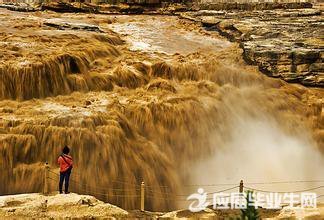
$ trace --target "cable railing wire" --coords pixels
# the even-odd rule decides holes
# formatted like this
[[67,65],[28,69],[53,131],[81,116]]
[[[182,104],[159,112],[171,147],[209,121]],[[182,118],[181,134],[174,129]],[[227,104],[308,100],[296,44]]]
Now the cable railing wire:
[[[107,191],[111,190],[115,191],[130,192],[134,192],[134,190],[121,189],[111,188],[100,188],[105,191],[101,191],[99,193],[97,189],[100,187],[90,187],[89,185],[85,185],[76,181],[72,179],[70,179],[71,183],[74,184],[78,185],[80,187],[84,187],[87,189],[82,188],[78,188],[78,190],[84,192],[96,195],[107,196]],[[115,194],[112,196],[121,197],[139,197],[139,195],[123,195]],[[49,172],[53,174],[54,174],[58,177],[59,175],[56,173],[52,171]],[[57,179],[54,179],[50,177],[48,177],[49,179],[57,181]],[[139,191],[138,187],[135,191]]]
[[[134,191],[134,190],[128,189],[130,190],[126,189],[115,188],[109,187],[105,187],[95,186],[97,187],[89,186],[88,184],[77,182],[76,180],[70,179],[70,181],[75,183],[81,186],[88,188],[97,189],[103,192],[105,192],[109,190],[120,191]],[[59,177],[59,174],[55,173],[56,172],[48,171],[53,174],[54,174]],[[140,190],[138,189],[140,188],[135,188],[135,192],[136,191]],[[133,186],[135,186],[134,184]]]
[[[87,189],[82,188],[78,188],[77,190],[83,192],[92,194],[96,195],[105,196],[109,196],[109,193],[100,193],[100,192]],[[139,195],[124,195],[118,194],[114,194],[111,196],[122,197],[139,197]],[[58,182],[58,180],[51,177],[49,177],[47,178],[56,182]],[[73,187],[73,184],[72,185]]]
[[[188,195],[175,194],[175,195],[171,193],[168,193],[158,192],[151,190],[146,190],[149,192],[154,194],[154,195],[158,194],[163,195],[175,196],[180,197],[188,197]],[[228,188],[213,192],[207,192],[207,195],[210,195],[219,193],[226,192],[237,188],[240,186],[234,186],[236,187],[232,187]]]
[[[74,183],[79,185],[79,186],[87,188],[98,189],[102,190],[103,193],[110,190],[117,191],[127,192],[128,191],[134,191],[134,190],[128,189],[113,188],[109,187],[111,188],[106,187],[108,188],[101,188],[90,186],[89,185],[78,182],[72,179],[70,181]],[[136,189],[135,187],[135,192],[136,191],[140,190],[138,189]]]
[[[132,181],[129,181],[125,182],[127,181],[114,180],[110,180],[110,182],[119,183],[126,185],[136,185],[140,186],[140,184],[138,183],[136,183]],[[75,175],[80,177],[84,176],[84,175],[80,173],[75,171],[75,167],[74,166],[72,173],[71,171],[71,176]],[[52,171],[53,170],[58,170],[58,168],[56,169],[49,169],[49,172],[54,173],[57,175],[60,175],[58,174],[57,173]],[[168,187],[166,186],[160,186],[163,187]],[[149,185],[148,187],[150,187]]]
[[295,181],[280,181],[264,182],[245,182],[245,184],[252,185],[263,185],[280,184],[292,184],[297,183],[295,184],[304,183],[324,183],[324,180],[299,180]]
[[217,184],[198,184],[188,185],[184,185],[184,187],[205,187],[220,186],[233,186],[238,184],[236,183],[217,183],[219,184],[215,183]]
[[[302,190],[288,191],[278,191],[278,192],[267,190],[259,189],[247,186],[245,186],[243,187],[249,190],[262,192],[271,193],[294,193],[305,192],[318,189],[324,187],[324,185],[316,187]],[[93,187],[86,184],[83,184],[71,179],[71,182],[74,182],[79,185],[88,188],[92,188],[99,189],[107,191],[107,190],[122,191],[126,191],[128,190],[122,189],[111,188],[105,187]],[[160,191],[156,191],[151,189],[147,189],[146,191],[156,194],[183,197],[188,196],[186,195],[182,195],[176,194],[178,195],[174,195],[171,193],[165,193]],[[240,187],[236,185],[236,186],[217,191],[213,192],[207,192],[208,195],[224,192]],[[315,182],[313,181],[289,181],[292,182]],[[50,170],[49,172],[58,176],[60,175]],[[267,183],[263,182],[265,183],[253,183],[256,184],[270,184],[272,183]],[[288,182],[271,182],[274,183],[290,183]],[[139,190],[137,187],[136,191]],[[128,191],[133,191],[134,190],[130,190]]]
[[225,192],[238,188],[239,186],[236,185],[236,186],[221,190],[213,192],[207,193],[208,195],[213,194],[215,194]]
[[[70,179],[70,180],[72,184],[70,185],[75,185],[79,187],[78,190],[79,191],[96,195],[104,196],[108,196],[108,195],[107,191],[111,190],[116,191],[122,191],[124,192],[128,190],[122,189],[92,187],[88,185],[84,184],[72,179]],[[186,197],[189,195],[182,195],[169,193],[165,193],[160,191],[158,192],[154,190],[150,189],[145,190],[148,192],[146,196],[153,198],[156,198],[170,200],[172,199],[169,197]],[[225,192],[236,188],[239,186],[235,186],[214,192],[207,192],[208,195],[218,193]],[[139,197],[139,195],[122,195],[116,194],[113,196],[120,197]],[[57,177],[60,175],[50,170],[48,171],[53,174]],[[47,178],[55,181],[58,182],[58,179],[55,179],[49,176]],[[185,199],[173,199],[171,200],[184,201],[188,201]],[[98,189],[105,190],[105,192],[101,191],[98,191]],[[138,189],[134,190],[138,192]],[[132,191],[133,193],[133,190],[129,190],[127,191]],[[159,196],[156,195],[158,194]]]
[[323,185],[316,187],[302,190],[290,191],[276,191],[278,192],[273,191],[258,189],[246,186],[243,187],[249,190],[261,192],[268,193],[277,193],[281,194],[288,193],[295,193],[308,192],[314,190],[319,189],[324,187],[324,185]]
[[[106,198],[110,196],[120,197],[127,198],[131,198],[140,197],[140,195],[132,194],[119,194],[109,195],[111,191],[124,192],[137,192],[141,189],[139,184],[127,182],[116,180],[110,182],[120,183],[134,187],[135,185],[135,189],[123,189],[110,187],[90,186],[85,183],[81,183],[74,179],[70,179],[72,187],[77,187],[77,190],[82,192],[89,193],[94,195],[103,196]],[[188,197],[188,195],[174,194],[170,191],[171,192],[164,192],[160,189],[168,189],[168,186],[153,186],[145,185],[146,197],[157,199],[171,200],[176,201],[187,201],[187,199],[183,199],[180,197]],[[277,192],[269,190],[260,189],[244,185],[244,189],[250,190],[258,192],[271,193],[277,193],[281,194],[288,193],[298,193],[307,192],[324,188],[324,184],[316,187],[301,190],[289,191],[277,191]],[[251,185],[260,185],[283,184],[308,183],[317,183],[324,182],[324,180],[299,180],[295,181],[284,181],[262,182],[250,182],[244,183]],[[197,186],[201,187],[206,186],[227,186],[234,185],[233,187],[227,188],[220,190],[212,192],[205,192],[209,195],[217,194],[233,190],[240,187],[236,184],[228,183],[220,184],[196,185],[187,185],[183,187],[192,187]],[[47,178],[53,181],[58,182],[59,174],[49,169],[49,173],[54,174],[56,178],[49,176]],[[223,198],[231,197],[224,195],[219,197]],[[316,197],[320,198],[324,196],[324,194]],[[158,189],[160,190],[153,190]]]
[[[304,183],[324,183],[324,180],[298,180],[294,181],[279,181],[261,182],[245,182],[245,184],[252,185],[263,185],[280,184],[292,184],[297,183],[295,184]],[[198,184],[188,185],[184,185],[184,187],[208,187],[225,186],[233,186],[238,184],[236,183],[216,183],[212,184]]]

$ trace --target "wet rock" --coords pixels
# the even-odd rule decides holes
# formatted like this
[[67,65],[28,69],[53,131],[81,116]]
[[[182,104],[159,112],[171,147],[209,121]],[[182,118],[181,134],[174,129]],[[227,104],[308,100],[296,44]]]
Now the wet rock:
[[119,11],[120,13],[133,14],[142,14],[144,12],[144,8],[141,6],[128,6],[130,7],[120,8]]
[[263,2],[262,3],[258,2],[252,3],[253,2],[245,3],[239,3],[235,2],[231,3],[230,2],[218,3],[211,3],[209,2],[204,4],[204,3],[199,5],[200,9],[205,10],[246,10],[250,11],[255,10],[263,10],[284,9],[292,9],[311,8],[312,4],[308,2],[297,2],[283,3]]
[[314,63],[309,66],[309,70],[312,72],[322,72],[323,74],[324,70],[324,63]]
[[172,3],[174,4],[170,4],[166,5],[160,9],[160,11],[166,13],[164,12],[169,12],[171,14],[178,12],[183,12],[188,10],[188,7],[186,5],[178,3]]
[[9,3],[3,3],[5,4],[0,4],[0,8],[5,8],[12,11],[27,12],[31,12],[38,11],[41,9],[32,6],[26,3],[15,3],[17,4]]
[[98,11],[99,13],[108,14],[121,14],[119,13],[126,14],[142,14],[146,10],[151,11],[146,7],[145,6],[145,1],[143,2],[139,2],[143,0],[132,0],[130,1],[126,1],[122,3],[124,4],[102,4],[98,5]]
[[89,24],[81,23],[74,23],[64,22],[59,20],[51,19],[52,20],[45,21],[43,24],[47,26],[56,28],[60,30],[64,30],[68,29],[75,30],[80,30],[96,32],[102,33],[103,32],[98,26]]
[[60,2],[49,2],[51,3],[44,4],[42,5],[41,10],[49,10],[62,13],[72,12],[77,13],[75,12],[93,13],[97,13],[98,11],[97,7],[91,7],[84,4],[80,5],[81,4],[76,5],[70,4],[72,3]]

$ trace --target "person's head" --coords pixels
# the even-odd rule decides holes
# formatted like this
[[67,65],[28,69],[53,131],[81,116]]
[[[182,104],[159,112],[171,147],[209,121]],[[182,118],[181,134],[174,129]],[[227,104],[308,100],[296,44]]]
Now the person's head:
[[71,149],[67,146],[65,146],[62,151],[64,155],[65,154],[69,154],[70,150]]

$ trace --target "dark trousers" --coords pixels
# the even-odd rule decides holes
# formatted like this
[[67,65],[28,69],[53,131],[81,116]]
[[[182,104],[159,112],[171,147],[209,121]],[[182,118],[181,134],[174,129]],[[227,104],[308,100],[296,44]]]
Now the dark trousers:
[[63,172],[60,172],[59,188],[60,193],[64,192],[62,190],[64,180],[65,182],[65,193],[66,193],[70,192],[68,191],[69,185],[69,181],[72,168],[69,168],[69,169]]

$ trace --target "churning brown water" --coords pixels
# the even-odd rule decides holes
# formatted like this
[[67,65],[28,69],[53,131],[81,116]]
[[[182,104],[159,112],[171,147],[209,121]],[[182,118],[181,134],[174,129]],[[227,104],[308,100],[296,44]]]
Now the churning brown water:
[[[256,181],[274,180],[318,179],[323,178],[323,130],[323,90],[306,88],[263,76],[253,67],[246,66],[242,60],[238,46],[199,29],[196,25],[168,17],[159,17],[161,24],[155,27],[152,17],[132,17],[108,18],[103,16],[75,15],[41,13],[25,14],[9,13],[0,9],[1,23],[0,102],[1,118],[0,150],[1,154],[0,167],[0,194],[41,191],[43,186],[43,165],[46,160],[57,173],[56,159],[64,145],[71,146],[75,165],[72,177],[72,191],[91,194],[127,209],[139,208],[139,185],[143,180],[147,186],[146,207],[151,210],[169,210],[177,207],[177,194],[193,193],[184,185],[226,182],[237,182],[241,179]],[[99,25],[103,33],[80,30],[57,30],[43,24],[54,17],[59,18],[67,22],[76,21]],[[116,33],[111,32],[110,27],[117,31],[124,31],[126,42]],[[52,174],[51,190],[56,190],[56,175]],[[133,50],[128,49],[135,45],[146,45]],[[170,44],[164,38],[167,31]],[[179,49],[179,54],[169,54]],[[143,26],[143,35],[138,31]],[[132,35],[134,24],[136,32]],[[155,32],[151,36],[147,31]],[[129,25],[129,29],[121,24]]]

